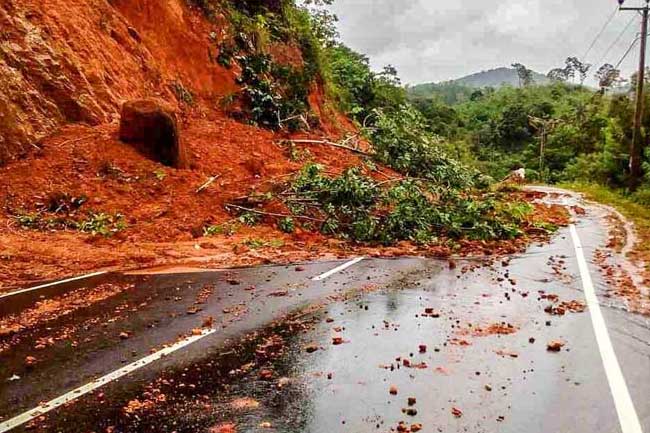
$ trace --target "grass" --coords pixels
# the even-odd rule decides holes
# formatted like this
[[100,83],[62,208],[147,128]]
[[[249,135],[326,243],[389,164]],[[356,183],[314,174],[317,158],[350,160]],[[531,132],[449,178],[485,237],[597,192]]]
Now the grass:
[[650,218],[647,217],[650,212],[650,207],[639,203],[622,191],[613,190],[604,186],[593,184],[572,183],[558,185],[559,187],[583,193],[588,199],[614,207],[624,216],[634,223],[639,241],[635,247],[635,250],[645,255],[650,254],[650,222]]

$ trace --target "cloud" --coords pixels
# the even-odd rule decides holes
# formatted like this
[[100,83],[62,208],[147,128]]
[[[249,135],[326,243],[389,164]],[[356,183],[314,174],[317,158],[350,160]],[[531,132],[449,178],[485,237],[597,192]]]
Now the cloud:
[[[609,0],[345,0],[337,0],[334,8],[340,19],[340,28],[343,40],[353,48],[370,56],[373,66],[377,68],[389,63],[395,65],[406,82],[440,81],[455,78],[478,71],[520,62],[543,73],[562,64],[567,56],[582,56],[594,37],[614,10],[614,2]],[[588,57],[587,61],[598,62],[607,48],[616,38],[631,18],[630,14],[618,13]],[[637,26],[632,26],[603,62],[616,63],[634,37]],[[624,73],[629,74],[634,68],[634,55],[623,64]]]

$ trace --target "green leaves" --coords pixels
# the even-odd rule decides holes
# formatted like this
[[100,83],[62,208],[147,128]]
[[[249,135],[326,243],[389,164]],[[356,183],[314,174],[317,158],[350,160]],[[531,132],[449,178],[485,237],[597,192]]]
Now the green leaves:
[[292,217],[286,217],[281,219],[278,222],[278,228],[282,231],[286,233],[290,234],[295,232],[295,223]]
[[473,188],[475,180],[479,173],[446,156],[441,149],[439,138],[428,131],[425,119],[416,109],[409,105],[403,105],[398,110],[391,112],[376,110],[376,122],[370,136],[379,161],[407,175],[425,178],[447,188],[456,189],[464,189]]
[[521,235],[520,225],[532,211],[530,205],[523,203],[509,203],[485,193],[471,195],[428,180],[405,179],[395,182],[391,188],[382,188],[381,184],[362,174],[360,167],[350,168],[337,177],[324,176],[322,165],[307,164],[293,181],[286,202],[289,208],[295,215],[306,216],[323,221],[320,228],[323,233],[363,242],[375,242],[391,244],[401,240],[408,240],[422,244],[434,242],[441,237],[480,239],[484,240],[509,239]]

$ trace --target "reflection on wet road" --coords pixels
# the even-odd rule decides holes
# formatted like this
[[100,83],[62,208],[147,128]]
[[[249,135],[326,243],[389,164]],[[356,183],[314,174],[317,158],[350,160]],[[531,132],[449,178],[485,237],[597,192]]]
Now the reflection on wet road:
[[[77,387],[201,330],[216,329],[213,334],[16,429],[34,428],[38,431],[153,432],[410,432],[622,432],[583,290],[569,229],[562,230],[549,245],[535,246],[519,257],[485,263],[474,261],[442,261],[414,258],[394,260],[366,259],[323,279],[313,279],[345,262],[235,270],[227,272],[148,276],[110,276],[108,282],[127,288],[100,302],[1,339],[13,342],[0,352],[0,423]],[[604,318],[642,428],[650,432],[650,328],[647,317],[627,312],[625,302],[607,295],[608,286],[594,266],[590,266]],[[577,227],[588,260],[607,241],[598,209],[581,218]],[[0,312],[6,316],[22,314],[3,304]],[[26,309],[38,297],[19,302]],[[54,338],[66,329],[71,338]],[[25,365],[28,355],[37,359],[33,365]]]

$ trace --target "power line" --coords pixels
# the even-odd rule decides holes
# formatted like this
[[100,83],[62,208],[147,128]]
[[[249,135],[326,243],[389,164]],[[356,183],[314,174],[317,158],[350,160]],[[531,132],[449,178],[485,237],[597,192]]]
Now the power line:
[[601,36],[602,36],[609,25],[618,12],[619,8],[617,5],[616,7],[611,15],[610,15],[600,31],[595,37],[593,41],[592,41],[584,55],[582,57],[583,61],[587,57]]
[[614,69],[618,69],[622,63],[632,50],[639,40],[639,39],[638,35],[633,41],[632,43],[625,53],[616,65]]
[[637,18],[636,16],[633,16],[624,28],[617,37],[607,49],[604,53],[600,59],[596,64],[597,65],[601,65],[603,62],[608,56],[614,47],[619,43],[622,38],[626,33],[630,27],[631,25]]

